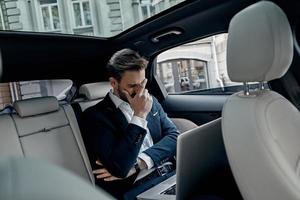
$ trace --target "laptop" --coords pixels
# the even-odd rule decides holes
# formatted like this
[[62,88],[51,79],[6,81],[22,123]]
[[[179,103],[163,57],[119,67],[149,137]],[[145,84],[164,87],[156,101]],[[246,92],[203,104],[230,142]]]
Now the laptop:
[[177,143],[177,147],[176,166],[177,164],[176,174],[155,186],[137,196],[137,200],[178,200],[187,199],[190,194],[194,194],[201,189],[201,185],[205,185],[207,174],[211,170],[211,166],[216,164],[216,157],[222,156],[226,156],[221,129],[221,118],[218,119],[183,133],[178,136]]

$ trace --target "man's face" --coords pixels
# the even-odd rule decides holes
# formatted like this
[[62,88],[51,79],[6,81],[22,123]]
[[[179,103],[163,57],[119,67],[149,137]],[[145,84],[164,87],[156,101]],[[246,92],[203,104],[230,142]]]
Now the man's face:
[[132,98],[133,97],[134,97],[141,86],[142,83],[145,79],[145,70],[143,69],[144,70],[134,71],[125,71],[120,81],[121,82],[119,82],[114,79],[113,84],[111,80],[111,83],[114,90],[114,94],[124,101],[128,102],[125,93],[123,92],[124,90],[128,92]]

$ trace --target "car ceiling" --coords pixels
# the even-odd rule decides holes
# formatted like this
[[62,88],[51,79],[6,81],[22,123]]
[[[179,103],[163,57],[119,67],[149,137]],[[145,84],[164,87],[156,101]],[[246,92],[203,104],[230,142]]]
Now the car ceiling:
[[[2,55],[3,65],[3,72],[1,82],[5,82],[29,80],[56,79],[72,79],[78,85],[83,83],[101,81],[107,80],[105,69],[105,65],[112,54],[117,50],[123,48],[131,48],[137,50],[143,55],[151,60],[159,53],[169,48],[214,34],[227,31],[230,20],[238,11],[258,0],[244,0],[240,1],[232,0],[196,0],[194,1],[187,1],[173,7],[139,24],[112,38],[98,38],[64,35],[42,34],[18,32],[7,32],[1,31],[0,36],[0,47]],[[275,0],[275,2],[284,9],[288,16],[292,26],[298,24],[300,3],[296,0]],[[183,34],[176,36],[164,37],[159,43],[152,43],[151,38],[164,31],[173,30],[181,30]]]

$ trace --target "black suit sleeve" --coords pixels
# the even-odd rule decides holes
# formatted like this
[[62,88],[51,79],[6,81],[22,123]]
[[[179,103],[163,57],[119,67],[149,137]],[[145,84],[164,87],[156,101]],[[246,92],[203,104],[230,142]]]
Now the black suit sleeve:
[[113,175],[120,178],[125,178],[133,165],[135,164],[138,154],[144,138],[146,134],[146,130],[134,124],[128,124],[125,130],[120,131],[120,129],[117,129],[116,121],[112,120],[109,113],[101,112],[89,111],[84,113],[83,118],[83,122],[84,124],[86,137],[88,137],[89,143],[92,147],[93,152],[99,159],[103,164],[108,171]]

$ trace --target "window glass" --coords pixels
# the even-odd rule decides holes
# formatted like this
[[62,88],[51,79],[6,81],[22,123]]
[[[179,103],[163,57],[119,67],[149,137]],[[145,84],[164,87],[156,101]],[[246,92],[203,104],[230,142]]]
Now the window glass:
[[223,89],[229,86],[240,85],[240,83],[231,82],[227,74],[226,55],[227,33],[224,33],[206,38],[177,47],[164,52],[157,57],[156,72],[157,75],[164,85],[168,93],[178,93],[190,91],[196,91],[217,88],[221,88]]
[[59,15],[58,6],[56,5],[54,6],[52,6],[52,13],[53,23],[54,29],[60,29],[60,22]]
[[73,0],[73,10],[75,21],[75,28],[85,27],[88,26],[92,25],[92,22],[90,9],[90,5],[89,1],[85,0]]
[[91,16],[89,4],[89,2],[83,2],[82,6],[83,5],[84,20],[86,25],[92,25]]
[[75,26],[78,27],[83,25],[82,22],[80,7],[80,4],[78,3],[73,3],[74,14],[75,22]]
[[[25,31],[35,32],[60,33],[66,34],[85,35],[103,37],[111,37],[120,33],[152,16],[156,15],[162,11],[167,9],[184,1],[185,0],[4,0],[0,0],[0,30]],[[4,27],[4,22],[6,23]]]
[[51,26],[50,22],[51,24],[50,19],[50,15],[48,7],[42,7],[42,13],[44,26],[45,30],[51,30]]
[[48,4],[57,3],[57,0],[40,0],[40,3],[43,4]]
[[53,0],[49,1],[41,1],[41,11],[43,23],[43,27],[45,31],[56,31],[61,29],[60,22],[59,12],[58,5],[56,0]]
[[25,81],[5,83],[1,83],[0,86],[0,109],[2,109],[6,107],[4,106],[10,105],[16,100],[28,99],[30,98],[46,96],[55,96],[58,100],[62,100],[66,98],[66,96],[71,88],[73,84],[71,80],[38,80],[34,81]]

